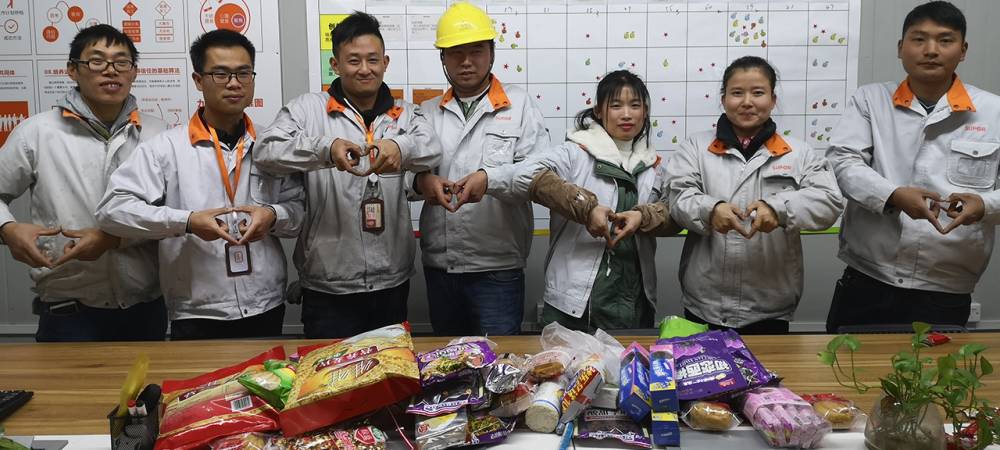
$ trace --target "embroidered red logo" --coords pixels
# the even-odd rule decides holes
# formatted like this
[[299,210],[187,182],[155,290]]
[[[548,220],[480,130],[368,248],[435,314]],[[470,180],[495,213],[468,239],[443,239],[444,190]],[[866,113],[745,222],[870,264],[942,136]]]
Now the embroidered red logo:
[[965,131],[970,132],[982,133],[986,133],[988,129],[987,128],[986,126],[979,124],[972,124],[970,125],[966,125],[965,127]]
[[788,172],[792,171],[792,166],[788,164],[774,164],[771,169],[777,172]]
[[512,120],[511,116],[496,116],[495,119],[499,121],[510,121]]

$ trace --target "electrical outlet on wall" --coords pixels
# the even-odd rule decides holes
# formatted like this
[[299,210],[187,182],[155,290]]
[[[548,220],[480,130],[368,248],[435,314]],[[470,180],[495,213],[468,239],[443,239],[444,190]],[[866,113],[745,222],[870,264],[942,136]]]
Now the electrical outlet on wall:
[[968,322],[979,322],[981,319],[981,304],[978,302],[972,302],[971,304],[969,317]]

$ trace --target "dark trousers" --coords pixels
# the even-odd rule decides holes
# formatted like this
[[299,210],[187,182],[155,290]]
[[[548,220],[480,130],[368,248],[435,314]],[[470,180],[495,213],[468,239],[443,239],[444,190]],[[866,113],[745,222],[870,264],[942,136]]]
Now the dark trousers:
[[233,320],[203,319],[184,319],[171,321],[171,340],[232,339],[262,337],[278,337],[282,335],[282,326],[286,306],[282,304],[268,311],[254,316]]
[[88,307],[76,301],[46,303],[35,297],[32,304],[34,313],[39,316],[38,328],[35,337],[37,342],[131,341],[163,341],[166,335],[167,317],[165,303],[162,297],[153,301],[137,304],[125,309],[116,308],[108,309]]
[[524,273],[522,269],[516,269],[469,273],[449,273],[443,270],[424,266],[424,272],[428,295],[430,319],[435,334],[442,336],[472,336],[516,335],[520,333],[524,310],[525,286]]
[[968,320],[971,304],[971,294],[958,294],[900,288],[881,282],[848,266],[837,283],[826,323],[827,332],[831,334],[837,333],[838,327],[846,325],[894,324],[907,324],[917,321],[936,324],[965,326]]
[[710,323],[699,317],[689,310],[685,308],[684,313],[686,319],[695,322],[708,325],[710,330],[728,330],[732,329],[741,335],[789,334],[789,321],[780,319],[767,319],[749,324],[743,327],[733,328]]
[[306,338],[312,339],[345,338],[375,329],[405,321],[407,316],[407,302],[409,290],[409,280],[398,286],[378,291],[338,295],[306,289],[302,289],[302,321]]

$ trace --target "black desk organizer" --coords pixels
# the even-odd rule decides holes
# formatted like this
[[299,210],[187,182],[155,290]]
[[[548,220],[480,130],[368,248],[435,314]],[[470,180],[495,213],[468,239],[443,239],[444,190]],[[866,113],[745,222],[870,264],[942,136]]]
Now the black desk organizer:
[[117,416],[118,409],[117,405],[109,414],[108,417],[110,428],[111,450],[153,450],[158,434],[159,426],[158,422],[159,398],[157,393],[156,401],[146,405],[148,415],[140,417],[134,417],[127,414],[123,416]]

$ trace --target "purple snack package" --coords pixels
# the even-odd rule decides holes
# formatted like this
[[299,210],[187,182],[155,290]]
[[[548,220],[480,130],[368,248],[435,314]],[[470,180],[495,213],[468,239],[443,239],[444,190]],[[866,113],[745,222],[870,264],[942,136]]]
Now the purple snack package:
[[725,331],[715,330],[686,337],[669,339],[660,341],[673,343],[678,396],[681,401],[696,400],[740,392],[770,382],[773,377],[745,345],[737,333],[731,330]]
[[424,416],[435,416],[454,412],[466,406],[476,406],[487,402],[487,397],[481,382],[478,381],[478,376],[474,373],[469,373],[461,377],[445,382],[437,383],[423,390],[423,392],[414,397],[413,403],[406,408],[406,413]]
[[467,443],[469,445],[492,444],[502,442],[512,433],[517,423],[516,418],[501,418],[493,416],[485,412],[474,413],[470,421],[470,432]]
[[614,438],[628,445],[644,448],[651,448],[652,444],[648,432],[626,415],[620,411],[595,408],[589,408],[577,420],[576,437],[586,439],[599,439]]
[[496,360],[496,355],[485,341],[476,341],[455,344],[418,354],[417,359],[421,380],[421,385],[426,387],[435,383],[456,378],[471,371],[475,371],[484,367]]

